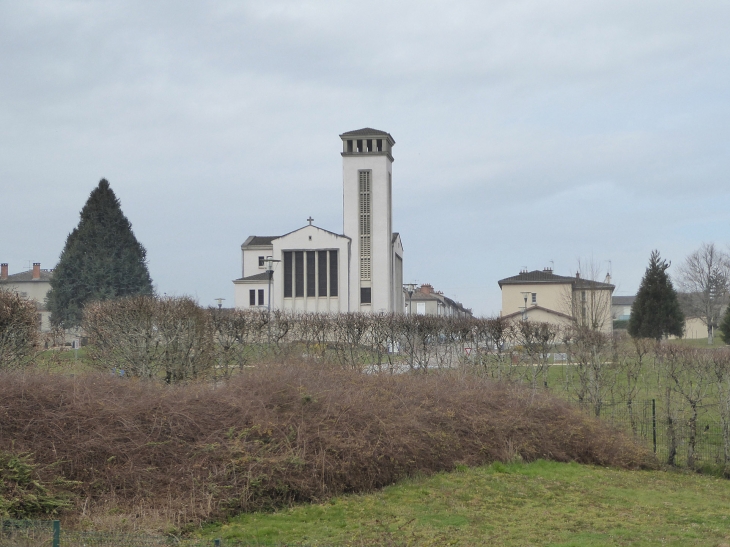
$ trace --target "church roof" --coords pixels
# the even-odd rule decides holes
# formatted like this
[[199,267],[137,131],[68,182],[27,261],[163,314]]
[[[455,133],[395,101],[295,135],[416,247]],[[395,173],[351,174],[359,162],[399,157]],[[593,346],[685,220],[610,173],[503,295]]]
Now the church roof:
[[253,236],[249,236],[249,237],[242,245],[242,247],[251,246],[265,246],[272,245],[272,241],[281,236]]
[[234,281],[268,281],[269,277],[267,272],[264,272],[256,274],[249,276],[240,278]]
[[383,136],[388,137],[393,144],[395,144],[395,141],[391,135],[387,132],[379,130],[372,128],[367,127],[361,129],[349,131],[344,133],[339,136],[342,138],[350,137],[369,136]]

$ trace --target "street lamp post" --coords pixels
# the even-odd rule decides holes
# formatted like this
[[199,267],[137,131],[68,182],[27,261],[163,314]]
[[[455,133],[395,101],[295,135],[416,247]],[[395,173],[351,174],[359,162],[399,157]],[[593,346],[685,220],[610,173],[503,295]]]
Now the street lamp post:
[[270,317],[271,307],[271,289],[272,281],[274,270],[274,263],[280,262],[280,260],[276,260],[271,256],[266,256],[266,271],[268,275],[267,308],[267,312],[268,318],[267,322],[268,334],[268,339],[269,345],[271,342],[271,321]]
[[521,292],[524,298],[524,306],[522,316],[522,321],[526,321],[527,319],[527,304],[528,296],[532,293],[528,292]]
[[409,311],[408,315],[412,315],[412,295],[416,288],[416,284],[412,283],[407,283],[409,284],[404,284],[404,288],[408,294],[409,296]]

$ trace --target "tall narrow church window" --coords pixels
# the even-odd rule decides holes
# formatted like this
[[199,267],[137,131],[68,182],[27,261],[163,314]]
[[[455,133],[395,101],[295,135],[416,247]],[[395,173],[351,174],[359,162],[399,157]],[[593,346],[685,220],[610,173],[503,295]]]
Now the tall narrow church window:
[[372,139],[367,139],[367,143],[366,141],[367,147],[367,152],[372,152]]
[[348,153],[352,153],[353,151],[353,140],[347,140],[347,151]]
[[295,297],[304,297],[304,251],[295,251]]
[[284,298],[292,298],[292,284],[293,276],[292,251],[287,251],[283,253],[284,257]]
[[357,152],[360,153],[363,151],[363,141],[359,139],[357,141]]
[[327,251],[318,251],[318,296],[323,297],[327,296]]
[[376,144],[376,149],[378,152],[382,152],[382,139],[377,139]]
[[371,280],[371,171],[359,171],[359,211],[360,263],[360,280]]
[[329,296],[338,296],[338,250],[330,250],[329,253],[329,258],[330,263],[329,265],[330,289]]
[[307,251],[306,256],[306,273],[307,297],[312,297],[316,296],[316,284],[315,263],[316,251]]

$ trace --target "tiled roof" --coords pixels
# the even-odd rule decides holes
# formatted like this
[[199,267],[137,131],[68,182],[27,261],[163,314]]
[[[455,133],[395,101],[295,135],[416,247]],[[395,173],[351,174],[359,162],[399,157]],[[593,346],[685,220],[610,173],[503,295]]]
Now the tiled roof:
[[551,270],[535,270],[530,272],[523,272],[518,275],[503,279],[498,282],[499,286],[515,284],[532,284],[536,283],[557,284],[572,284],[576,288],[588,288],[595,289],[600,288],[611,289],[616,288],[611,284],[575,277],[555,275]]
[[384,131],[366,127],[361,129],[346,132],[340,135],[340,137],[359,136],[389,136],[392,140],[392,136],[388,133]]
[[49,282],[53,275],[53,270],[42,269],[40,272],[40,278],[36,280],[33,279],[33,270],[30,270],[16,274],[8,275],[7,279],[3,280],[0,280],[0,283],[4,283],[31,282]]
[[636,297],[635,295],[633,296],[612,296],[612,305],[621,305],[625,306],[632,305]]
[[520,310],[501,317],[504,319],[509,319],[520,316],[520,317],[525,313],[528,315],[531,311],[536,310],[542,311],[547,313],[568,319],[573,321],[573,318],[566,314],[537,305],[534,305],[527,308],[526,312]]

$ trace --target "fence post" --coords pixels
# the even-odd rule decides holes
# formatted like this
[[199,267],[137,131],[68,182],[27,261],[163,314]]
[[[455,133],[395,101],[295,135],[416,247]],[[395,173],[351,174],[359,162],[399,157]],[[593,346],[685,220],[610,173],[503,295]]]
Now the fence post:
[[656,455],[657,449],[657,440],[656,417],[656,408],[655,399],[652,399],[652,422],[653,444],[653,450]]
[[59,520],[54,520],[53,523],[53,541],[52,543],[53,547],[60,547],[60,533],[61,529]]

